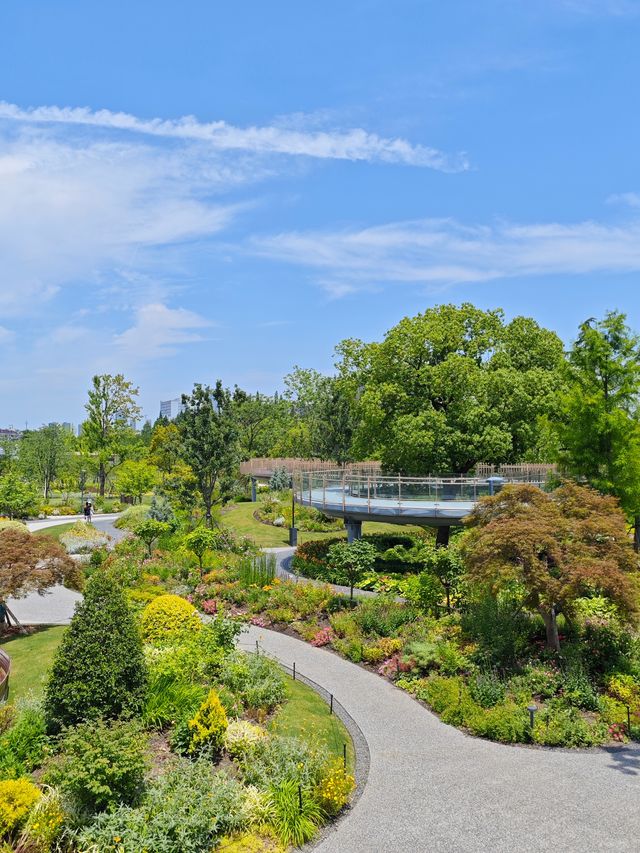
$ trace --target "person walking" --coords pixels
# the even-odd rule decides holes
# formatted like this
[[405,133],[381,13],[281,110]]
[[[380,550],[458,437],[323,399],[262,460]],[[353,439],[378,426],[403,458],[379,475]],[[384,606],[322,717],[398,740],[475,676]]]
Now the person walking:
[[89,523],[91,522],[92,512],[92,506],[90,502],[86,500],[83,510],[84,517],[86,522]]

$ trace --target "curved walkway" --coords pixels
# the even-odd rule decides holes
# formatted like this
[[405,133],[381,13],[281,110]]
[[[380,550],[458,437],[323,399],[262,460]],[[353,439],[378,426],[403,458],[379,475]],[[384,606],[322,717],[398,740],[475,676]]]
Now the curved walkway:
[[635,745],[588,751],[562,751],[506,746],[470,737],[444,724],[412,698],[383,679],[331,653],[285,635],[252,626],[240,639],[241,646],[253,650],[257,640],[264,651],[289,666],[295,661],[297,670],[331,691],[359,725],[370,747],[370,768],[364,792],[351,811],[316,847],[322,853],[475,853],[488,851],[538,853],[582,853],[586,851],[637,852],[640,834],[640,747]]

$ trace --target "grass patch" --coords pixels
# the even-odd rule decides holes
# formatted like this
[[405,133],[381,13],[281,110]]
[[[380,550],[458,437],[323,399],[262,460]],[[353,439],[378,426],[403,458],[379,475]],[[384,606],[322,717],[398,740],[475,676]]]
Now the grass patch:
[[10,691],[10,698],[12,702],[31,692],[36,698],[41,698],[48,673],[53,661],[53,656],[67,627],[63,626],[55,626],[41,629],[32,634],[15,636],[1,643],[2,648],[11,658]]
[[77,524],[77,521],[73,521],[50,526],[33,532],[35,536],[46,536],[59,541],[60,536],[65,533]]
[[329,705],[312,689],[305,684],[286,676],[287,700],[276,713],[269,725],[270,730],[274,733],[285,736],[297,737],[313,744],[324,743],[332,755],[343,758],[343,745],[347,743],[347,764],[349,771],[353,772],[355,761],[354,750],[350,735],[341,720],[334,714],[329,714]]
[[[261,547],[280,547],[288,545],[288,528],[277,527],[259,522],[253,515],[258,504],[248,502],[232,505],[223,510],[222,517],[223,523],[237,534],[248,538]],[[364,534],[381,533],[391,533],[397,535],[414,532],[421,530],[417,526],[372,522],[365,522],[362,529]],[[298,544],[309,541],[320,540],[337,536],[346,537],[346,532],[342,531],[326,532],[306,532],[298,530]]]

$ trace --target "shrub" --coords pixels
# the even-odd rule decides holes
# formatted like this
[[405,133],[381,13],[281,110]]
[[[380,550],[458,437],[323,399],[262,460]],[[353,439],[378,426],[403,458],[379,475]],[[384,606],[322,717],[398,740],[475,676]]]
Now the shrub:
[[532,635],[536,630],[534,621],[523,611],[520,603],[506,596],[498,597],[488,595],[470,604],[462,620],[463,629],[478,645],[478,657],[485,666],[509,669],[527,653]]
[[263,655],[248,655],[241,652],[233,652],[226,658],[218,678],[219,682],[238,698],[243,707],[251,711],[268,713],[284,701],[286,693],[284,677],[278,665],[273,661]]
[[353,619],[365,634],[375,634],[382,637],[393,637],[404,624],[414,621],[419,615],[416,609],[402,602],[398,602],[383,596],[363,600],[353,612]]
[[149,558],[152,556],[153,546],[156,541],[164,535],[170,532],[171,528],[169,524],[164,522],[159,521],[152,518],[147,518],[141,521],[133,527],[134,534],[145,543]]
[[165,594],[157,597],[145,607],[141,619],[141,627],[143,636],[147,641],[158,644],[177,642],[182,637],[187,636],[202,629],[202,625],[195,607],[183,598],[172,594]]
[[268,736],[266,730],[260,726],[256,725],[244,720],[236,720],[229,723],[225,735],[225,747],[229,755],[236,758],[242,756],[251,751],[251,749]]
[[257,743],[251,751],[239,758],[238,764],[241,775],[247,784],[256,786],[262,790],[269,790],[270,786],[289,780],[306,788],[314,788],[319,784],[328,760],[328,754],[324,747],[314,747],[297,738],[281,736],[272,736]]
[[60,727],[97,717],[115,718],[124,713],[137,713],[142,709],[146,688],[146,670],[139,633],[121,588],[103,571],[97,571],[88,582],[84,599],[79,605],[56,653],[46,689],[44,708],[49,728],[56,732]]
[[216,758],[220,753],[224,745],[225,735],[228,724],[226,713],[215,690],[211,689],[207,697],[194,716],[186,723],[186,743],[182,742],[180,736],[171,741],[176,744],[181,752],[193,756],[205,752],[211,757]]
[[352,775],[346,772],[342,759],[333,759],[326,767],[322,778],[314,793],[315,797],[324,813],[331,816],[337,815],[348,801],[355,787],[355,781]]
[[137,808],[121,806],[113,812],[99,815],[91,825],[78,834],[77,849],[106,851],[114,849],[114,838],[118,838],[118,853],[142,853],[147,850],[168,853],[201,853],[215,848],[218,840],[226,834],[240,831],[248,825],[247,794],[240,784],[222,773],[214,774],[209,761],[203,759],[192,762],[180,760],[164,774],[149,785],[143,804]]
[[139,505],[137,506],[131,506],[124,511],[114,523],[114,526],[119,529],[123,529],[133,531],[136,526],[149,517],[149,512],[146,506]]
[[322,812],[318,803],[304,789],[300,792],[295,782],[291,780],[285,780],[280,783],[271,787],[269,791],[269,801],[273,815],[273,825],[280,840],[285,845],[302,846],[314,836],[322,819]]
[[494,672],[480,672],[468,682],[471,696],[475,702],[484,708],[489,708],[494,706],[503,701],[505,697],[505,686]]
[[25,822],[30,811],[41,796],[41,790],[30,781],[26,779],[0,781],[0,838],[7,838],[18,830]]
[[59,787],[81,813],[89,814],[112,809],[122,803],[131,805],[139,801],[143,788],[144,776],[147,765],[147,740],[138,722],[118,721],[106,722],[101,720],[81,724],[65,732],[62,739],[60,753],[52,762],[46,773],[47,782]]
[[473,734],[503,743],[518,743],[527,742],[530,737],[529,719],[527,711],[513,702],[507,702],[490,708],[482,708],[469,704],[465,706],[463,723]]
[[0,532],[6,530],[14,530],[23,531],[27,530],[25,523],[21,521],[5,518],[0,518]]
[[25,703],[11,727],[4,731],[0,738],[0,778],[15,778],[30,773],[42,764],[49,751],[49,740],[46,733],[46,724],[44,714],[39,704],[31,703]]
[[608,727],[604,724],[590,725],[575,708],[550,705],[543,709],[537,714],[533,731],[533,741],[541,745],[563,747],[587,747],[602,743],[609,739]]
[[637,712],[640,707],[640,686],[632,676],[619,673],[610,677],[607,681],[607,693],[623,705],[627,706],[633,711]]
[[584,635],[584,647],[588,648],[588,653],[583,660],[594,678],[600,678],[610,672],[628,670],[629,666],[628,660],[631,650],[631,640],[628,632],[606,620],[593,617],[585,620]]

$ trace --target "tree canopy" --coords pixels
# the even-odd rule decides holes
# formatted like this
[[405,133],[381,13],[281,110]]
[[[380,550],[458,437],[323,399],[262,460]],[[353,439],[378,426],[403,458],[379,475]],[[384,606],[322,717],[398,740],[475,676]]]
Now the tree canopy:
[[77,564],[68,556],[64,548],[52,538],[34,536],[25,529],[8,528],[0,532],[0,602],[12,597],[19,598],[33,592],[42,593],[51,586],[64,583],[77,588],[81,585],[83,575]]
[[504,487],[497,495],[481,499],[467,519],[468,530],[462,545],[464,560],[470,579],[495,593],[507,589],[520,596],[528,609],[541,615],[545,624],[548,647],[558,650],[559,642],[556,617],[560,611],[570,616],[577,597],[600,594],[606,596],[617,605],[622,615],[634,613],[637,608],[637,591],[638,563],[627,534],[624,516],[615,498],[598,494],[595,490],[567,482],[550,494],[530,485]]
[[381,343],[366,344],[357,340],[345,340],[339,347],[339,372],[354,407],[354,450],[356,458],[379,457],[387,469],[410,475],[467,471],[479,461],[494,462],[536,461],[540,456],[538,418],[553,411],[554,401],[561,384],[562,343],[558,337],[529,318],[519,317],[506,324],[501,310],[483,311],[467,303],[460,306],[441,305],[402,321],[392,328]]

